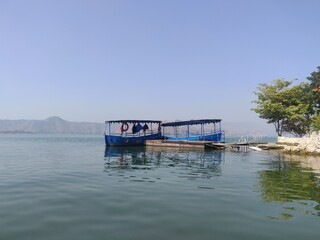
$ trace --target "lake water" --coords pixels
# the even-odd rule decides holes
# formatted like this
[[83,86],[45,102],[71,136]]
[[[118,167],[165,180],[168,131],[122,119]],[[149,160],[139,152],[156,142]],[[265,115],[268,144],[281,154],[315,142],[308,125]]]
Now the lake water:
[[0,140],[0,239],[8,240],[31,239],[85,239],[113,239],[165,240],[214,239],[320,239],[320,158],[284,155],[275,151],[257,152],[207,151],[189,152],[176,149],[142,148],[115,148],[105,149],[103,136],[71,135],[56,135],[2,134]]

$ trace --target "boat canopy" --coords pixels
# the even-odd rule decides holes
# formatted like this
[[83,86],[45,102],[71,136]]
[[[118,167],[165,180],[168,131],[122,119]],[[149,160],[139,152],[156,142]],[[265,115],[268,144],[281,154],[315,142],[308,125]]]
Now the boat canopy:
[[156,123],[161,124],[161,121],[153,120],[111,120],[109,121],[105,121],[106,124],[111,123],[111,124],[116,123],[129,123],[127,124],[131,123],[129,124],[140,123]]
[[199,119],[201,120],[196,120],[182,121],[172,122],[164,123],[160,126],[167,127],[173,127],[180,126],[191,125],[208,124],[213,124],[223,121],[220,119]]

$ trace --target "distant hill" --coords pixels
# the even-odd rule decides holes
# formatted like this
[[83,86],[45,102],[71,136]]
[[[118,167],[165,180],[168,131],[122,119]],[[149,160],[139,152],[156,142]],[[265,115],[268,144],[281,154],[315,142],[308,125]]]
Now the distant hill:
[[274,125],[261,122],[256,123],[248,122],[234,122],[224,121],[226,122],[222,122],[222,127],[225,132],[226,136],[230,137],[241,136],[276,136],[275,130],[274,129]]
[[[103,134],[105,127],[104,123],[75,122],[67,121],[59,117],[50,117],[44,120],[0,120],[0,133],[49,133],[84,134]],[[225,132],[226,136],[230,137],[237,136],[271,136],[275,135],[273,126],[269,124],[263,123],[256,124],[252,123],[238,122],[234,122],[222,121],[222,128]]]
[[75,122],[70,122],[63,119],[59,117],[50,117],[44,120],[0,120],[0,133],[58,133],[81,134],[103,134],[105,126],[104,123]]

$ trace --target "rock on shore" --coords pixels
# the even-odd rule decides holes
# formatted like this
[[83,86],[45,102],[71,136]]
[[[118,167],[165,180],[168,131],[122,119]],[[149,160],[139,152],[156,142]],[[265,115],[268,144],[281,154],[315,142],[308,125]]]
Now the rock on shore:
[[315,154],[320,154],[320,136],[319,132],[313,132],[313,133],[308,136],[307,136],[300,138],[280,137],[278,137],[278,144],[281,144],[286,145],[283,150],[286,152],[300,153]]

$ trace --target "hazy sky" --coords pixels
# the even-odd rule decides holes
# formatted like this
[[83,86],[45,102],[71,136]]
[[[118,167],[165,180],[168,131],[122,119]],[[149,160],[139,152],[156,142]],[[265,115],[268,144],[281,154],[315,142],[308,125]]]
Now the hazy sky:
[[55,115],[70,121],[86,121],[101,122],[112,119],[159,119],[164,120],[208,118],[221,118],[226,121],[238,121],[259,122],[258,115],[250,110],[253,106],[250,102],[256,98],[253,92],[259,84],[278,78],[305,80],[320,64],[320,0],[193,0],[73,0],[0,0],[0,119],[43,119]]

